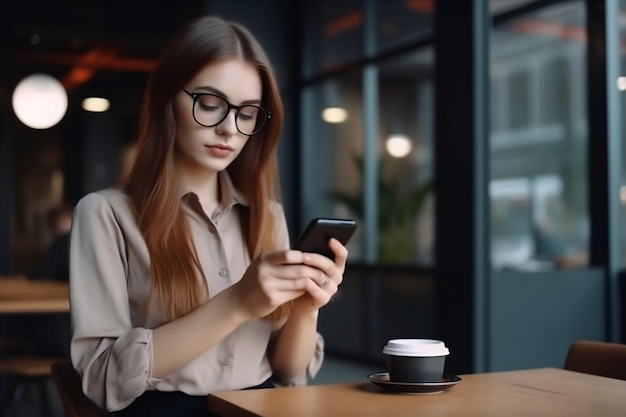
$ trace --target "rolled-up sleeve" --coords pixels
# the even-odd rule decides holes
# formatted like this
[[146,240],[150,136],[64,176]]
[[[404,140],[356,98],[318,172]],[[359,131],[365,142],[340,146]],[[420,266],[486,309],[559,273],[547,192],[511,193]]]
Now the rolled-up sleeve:
[[[311,360],[307,369],[308,377],[312,379],[316,376],[321,367],[323,363],[324,357],[324,340],[322,336],[318,333],[317,335],[315,352]],[[303,386],[307,381],[302,381]]]
[[98,194],[88,194],[76,205],[71,235],[70,256],[70,297],[73,332],[71,347],[72,362],[82,377],[82,389],[94,401],[111,412],[124,408],[149,387],[152,363],[152,331],[144,328],[132,328],[127,283],[127,262],[124,235],[113,208],[103,196]]

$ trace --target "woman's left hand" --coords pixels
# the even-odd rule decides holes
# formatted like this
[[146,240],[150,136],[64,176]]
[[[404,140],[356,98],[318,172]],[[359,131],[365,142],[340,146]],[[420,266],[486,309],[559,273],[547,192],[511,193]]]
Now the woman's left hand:
[[300,312],[315,311],[327,304],[337,292],[339,286],[343,280],[343,275],[348,254],[347,249],[337,240],[333,238],[329,240],[329,246],[334,254],[334,260],[322,255],[314,253],[303,253],[303,264],[311,266],[315,268],[316,272],[314,276],[309,277],[309,281],[306,287],[306,293],[293,301],[292,308],[292,312]]

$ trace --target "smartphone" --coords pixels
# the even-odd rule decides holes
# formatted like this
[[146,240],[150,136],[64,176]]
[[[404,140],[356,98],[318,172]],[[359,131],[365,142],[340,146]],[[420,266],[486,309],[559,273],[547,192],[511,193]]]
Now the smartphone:
[[301,251],[321,254],[334,260],[334,254],[331,250],[328,245],[330,238],[335,238],[340,241],[343,245],[346,245],[354,233],[357,227],[356,221],[351,219],[323,218],[315,218],[310,221],[308,225],[297,240],[293,248]]

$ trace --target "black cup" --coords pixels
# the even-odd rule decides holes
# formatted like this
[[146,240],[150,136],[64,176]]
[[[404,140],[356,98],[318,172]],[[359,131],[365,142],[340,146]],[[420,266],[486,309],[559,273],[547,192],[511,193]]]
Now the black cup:
[[384,347],[383,352],[387,359],[389,377],[392,382],[411,383],[437,383],[442,381],[446,357],[449,353],[448,349],[442,341],[431,339],[393,339],[388,341],[386,346]]
[[435,382],[441,382],[442,379],[446,356],[416,357],[387,355],[387,362],[390,380],[394,382],[414,383]]

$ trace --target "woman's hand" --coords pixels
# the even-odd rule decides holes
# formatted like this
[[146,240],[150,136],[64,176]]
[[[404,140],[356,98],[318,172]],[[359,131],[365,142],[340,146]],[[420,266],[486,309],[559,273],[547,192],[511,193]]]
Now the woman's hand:
[[[293,255],[293,259],[302,263],[297,268],[298,276],[305,279],[298,278],[298,282],[302,285],[303,290],[297,298],[291,303],[291,310],[285,323],[276,334],[275,338],[269,351],[269,359],[275,376],[287,380],[297,380],[306,381],[306,371],[318,347],[322,346],[318,345],[317,324],[320,307],[326,305],[336,293],[343,280],[343,275],[348,252],[346,248],[336,239],[330,239],[329,246],[334,254],[334,261],[323,255],[298,251],[288,251]],[[321,350],[318,354],[321,361]]]
[[231,288],[239,302],[237,307],[249,318],[263,317],[270,313],[283,304],[293,300],[292,311],[297,312],[312,312],[327,304],[336,292],[343,279],[343,274],[347,257],[347,250],[337,239],[331,239],[329,245],[335,255],[334,261],[322,255],[294,250],[277,251],[264,253],[255,259],[248,268],[241,280]]
[[246,318],[264,317],[280,306],[305,294],[311,276],[316,274],[315,268],[304,264],[304,255],[301,251],[287,250],[264,253],[255,259],[248,268],[240,281],[231,287],[238,302],[237,308],[244,313]]
[[292,305],[292,313],[306,313],[312,311],[316,311],[328,303],[338,291],[338,287],[342,283],[348,252],[346,248],[338,240],[333,238],[329,242],[329,246],[334,254],[334,261],[322,255],[311,253],[303,253],[303,263],[314,268],[314,274],[311,275],[306,286],[306,293],[297,298]]

